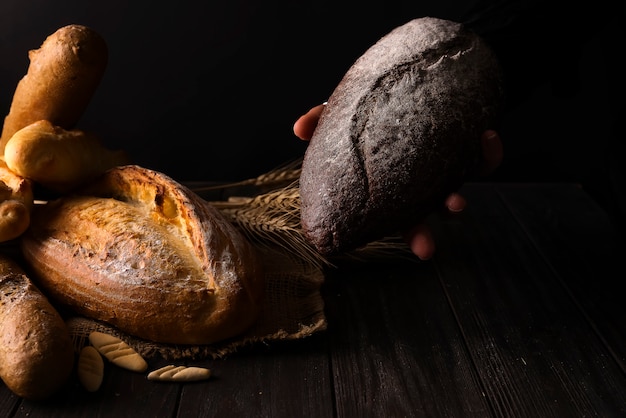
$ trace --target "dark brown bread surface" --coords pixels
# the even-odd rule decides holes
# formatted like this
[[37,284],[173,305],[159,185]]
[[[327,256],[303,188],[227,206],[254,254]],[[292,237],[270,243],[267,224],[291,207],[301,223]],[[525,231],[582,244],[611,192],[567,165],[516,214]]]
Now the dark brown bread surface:
[[238,335],[255,322],[261,309],[264,287],[261,261],[254,248],[234,226],[215,208],[191,191],[164,174],[137,166],[124,166],[111,169],[99,179],[75,194],[62,197],[35,208],[30,228],[21,238],[22,253],[33,272],[33,280],[50,298],[84,316],[106,322],[129,334],[156,342],[178,344],[208,344]]
[[393,30],[366,51],[347,72],[330,97],[305,154],[300,181],[302,227],[306,236],[322,255],[340,253],[392,234],[421,220],[443,202],[445,196],[459,187],[475,169],[481,157],[480,136],[488,128],[495,128],[504,96],[499,65],[491,50],[478,36],[454,22],[427,17],[413,20]]

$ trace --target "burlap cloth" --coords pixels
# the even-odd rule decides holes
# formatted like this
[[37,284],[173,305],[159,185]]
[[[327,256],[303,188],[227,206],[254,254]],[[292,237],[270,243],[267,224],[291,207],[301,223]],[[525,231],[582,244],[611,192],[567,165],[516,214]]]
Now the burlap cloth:
[[[324,312],[324,303],[320,291],[324,278],[324,268],[326,264],[323,259],[314,255],[299,235],[299,195],[296,183],[291,182],[298,177],[298,171],[282,171],[271,174],[282,177],[280,184],[289,184],[289,186],[254,188],[253,196],[236,197],[230,196],[222,201],[211,199],[198,190],[198,194],[218,207],[249,239],[261,255],[264,265],[266,287],[262,312],[256,323],[246,332],[235,338],[215,344],[196,346],[163,344],[145,340],[127,334],[109,325],[89,318],[74,316],[67,318],[67,323],[77,351],[88,343],[89,332],[100,331],[119,337],[146,358],[158,356],[171,360],[214,358],[222,357],[246,346],[274,341],[300,339],[326,329],[327,324]],[[230,185],[230,189],[241,191],[241,187]],[[269,180],[263,176],[262,182],[267,186]],[[226,185],[222,186],[220,190],[223,196]]]
[[[334,266],[331,261],[321,256],[308,244],[300,230],[299,193],[298,181],[300,172],[299,161],[247,181],[218,187],[220,198],[210,197],[205,194],[213,188],[189,187],[214,205],[245,235],[261,254],[265,269],[266,289],[262,312],[256,323],[247,331],[235,338],[210,345],[173,345],[147,341],[125,333],[109,325],[89,318],[73,316],[66,319],[77,351],[88,344],[89,332],[100,331],[119,337],[146,358],[160,356],[169,360],[196,360],[206,358],[219,358],[235,352],[239,349],[257,344],[305,338],[326,329],[327,325],[321,288],[324,282],[324,271]],[[410,254],[410,249],[396,237],[372,243],[343,257],[359,260]],[[243,188],[250,193],[235,196],[231,194],[233,189],[240,193]]]
[[238,349],[258,343],[303,338],[326,329],[326,318],[324,314],[324,303],[319,289],[324,281],[323,268],[286,253],[283,249],[258,246],[264,260],[266,279],[266,291],[262,313],[251,329],[236,338],[211,345],[190,346],[162,344],[144,340],[124,333],[109,325],[83,317],[69,317],[67,322],[77,351],[87,344],[89,332],[102,331],[119,337],[146,358],[158,356],[172,360],[218,358],[234,352]]

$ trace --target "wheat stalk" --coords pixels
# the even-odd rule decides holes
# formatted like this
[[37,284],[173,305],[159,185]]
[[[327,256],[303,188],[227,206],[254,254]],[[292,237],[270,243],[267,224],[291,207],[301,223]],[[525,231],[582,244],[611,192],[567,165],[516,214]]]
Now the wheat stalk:
[[[300,224],[300,199],[299,180],[301,169],[301,160],[296,160],[269,172],[248,180],[214,186],[193,188],[196,192],[234,188],[240,186],[253,186],[262,191],[253,196],[231,196],[227,200],[209,201],[252,241],[260,245],[277,246],[317,267],[332,266],[332,261],[318,252],[305,238]],[[403,257],[415,259],[408,246],[398,237],[387,237],[380,240],[372,242],[356,250],[348,252],[337,257],[361,261],[374,258]]]
[[337,256],[332,259],[344,259],[362,262],[374,259],[385,259],[392,258],[396,259],[401,258],[410,261],[419,261],[406,242],[399,236],[389,236],[369,243],[364,246]]
[[215,190],[227,189],[246,186],[253,186],[261,189],[270,190],[286,186],[300,178],[302,158],[287,163],[257,177],[229,183],[216,185],[194,187],[193,190],[197,192],[203,192]]
[[298,182],[293,182],[288,186],[252,197],[232,197],[225,201],[216,201],[210,202],[217,208],[250,239],[262,245],[276,245],[318,267],[330,265],[330,261],[317,252],[305,238],[302,232],[300,221],[300,203]]

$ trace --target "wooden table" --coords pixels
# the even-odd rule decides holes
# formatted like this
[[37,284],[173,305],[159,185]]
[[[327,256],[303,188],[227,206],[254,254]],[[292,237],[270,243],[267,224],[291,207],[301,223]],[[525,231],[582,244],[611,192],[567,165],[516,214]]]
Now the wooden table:
[[[5,387],[0,385],[0,410],[3,417],[290,417],[610,417],[626,416],[626,299],[623,291],[625,244],[600,207],[579,187],[569,184],[468,184],[462,189],[470,204],[461,215],[432,217],[431,221],[439,248],[434,259],[428,262],[403,261],[346,262],[329,271],[323,288],[329,329],[302,340],[251,347],[221,359],[196,363],[211,368],[214,376],[207,382],[182,384],[149,382],[144,375],[108,366],[102,388],[96,393],[86,393],[74,378],[58,396],[47,402],[27,402],[16,397]],[[150,366],[165,365],[153,359]]]

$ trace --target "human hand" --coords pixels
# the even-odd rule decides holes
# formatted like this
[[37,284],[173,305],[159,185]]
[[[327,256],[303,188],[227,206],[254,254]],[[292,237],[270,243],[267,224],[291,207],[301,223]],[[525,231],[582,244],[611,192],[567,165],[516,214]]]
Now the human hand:
[[[427,260],[432,258],[436,248],[434,239],[430,229],[426,224],[422,223],[408,228],[404,234],[404,238],[413,253],[422,260]],[[501,162],[503,157],[503,149],[500,137],[496,131],[492,130],[486,130],[481,137],[483,156],[483,160],[480,169],[480,175],[487,175],[497,168]],[[321,114],[324,108],[325,104],[321,104],[312,108],[306,113],[297,119],[293,127],[294,134],[302,140],[310,140],[316,127]],[[450,212],[455,213],[461,212],[465,207],[467,202],[459,193],[451,193],[446,199],[444,203],[445,208]]]

